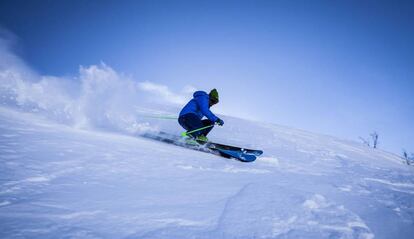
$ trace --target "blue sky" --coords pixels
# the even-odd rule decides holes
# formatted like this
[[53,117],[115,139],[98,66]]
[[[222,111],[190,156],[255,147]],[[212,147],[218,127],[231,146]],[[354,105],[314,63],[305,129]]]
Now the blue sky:
[[158,1],[4,1],[0,2],[0,26],[14,34],[18,40],[15,51],[38,72],[49,75],[76,75],[80,65],[86,66],[103,62],[117,70],[131,76],[138,81],[149,81],[166,85],[173,90],[179,90],[188,84],[206,90],[217,88],[221,95],[220,112],[227,114],[290,126],[358,141],[358,136],[366,137],[374,130],[380,133],[380,147],[398,153],[404,148],[414,152],[414,125],[412,121],[414,114],[414,45],[414,3],[410,1]]

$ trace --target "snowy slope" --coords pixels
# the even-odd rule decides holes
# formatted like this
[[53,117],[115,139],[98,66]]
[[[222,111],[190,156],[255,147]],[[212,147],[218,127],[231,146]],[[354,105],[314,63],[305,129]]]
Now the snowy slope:
[[[263,149],[265,154],[253,163],[245,163],[154,141],[118,131],[82,130],[47,119],[44,115],[23,112],[7,107],[0,107],[0,238],[375,238],[411,238],[414,233],[414,187],[413,168],[407,166],[395,155],[379,150],[374,150],[355,143],[284,127],[225,117],[225,127],[214,129],[210,137],[215,141]],[[176,133],[181,130],[172,121],[170,126],[160,125],[161,129]]]

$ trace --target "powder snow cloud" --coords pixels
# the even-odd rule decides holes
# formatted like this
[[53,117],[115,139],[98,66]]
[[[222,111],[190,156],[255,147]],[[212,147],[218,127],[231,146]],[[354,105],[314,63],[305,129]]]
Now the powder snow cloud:
[[12,47],[15,42],[13,35],[2,33],[0,37],[0,103],[4,106],[16,108],[28,112],[36,112],[56,121],[81,128],[100,128],[122,130],[132,132],[143,128],[138,109],[149,111],[167,112],[171,114],[177,114],[179,109],[190,97],[195,88],[191,86],[185,86],[180,92],[175,92],[165,85],[159,84],[148,80],[139,82],[130,77],[118,72],[104,63],[87,66],[80,66],[78,74],[70,77],[54,76],[43,75],[38,73],[29,66],[13,52]]

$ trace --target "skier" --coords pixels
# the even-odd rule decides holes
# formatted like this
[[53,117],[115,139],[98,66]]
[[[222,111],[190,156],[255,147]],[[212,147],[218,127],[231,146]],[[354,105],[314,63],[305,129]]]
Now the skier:
[[[208,142],[207,134],[210,132],[216,122],[220,126],[224,125],[224,121],[216,116],[211,112],[209,108],[219,102],[219,98],[217,90],[213,88],[208,95],[205,91],[197,91],[193,94],[193,98],[187,103],[181,111],[179,115],[178,121],[181,126],[189,132],[206,126],[212,126],[189,134],[189,136],[193,138],[198,141],[204,142]],[[205,116],[207,119],[201,119]]]

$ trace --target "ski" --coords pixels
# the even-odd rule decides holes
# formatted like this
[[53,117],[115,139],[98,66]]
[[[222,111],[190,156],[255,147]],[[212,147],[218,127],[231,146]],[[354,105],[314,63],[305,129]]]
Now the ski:
[[207,147],[211,149],[217,149],[229,151],[240,151],[245,154],[251,154],[249,155],[259,156],[263,154],[263,151],[261,150],[254,149],[250,149],[239,147],[228,145],[212,142],[207,142]]
[[247,149],[239,147],[222,144],[211,142],[198,142],[194,140],[189,140],[185,138],[175,135],[169,134],[164,132],[160,132],[156,134],[148,133],[142,135],[143,137],[183,147],[204,152],[210,153],[221,156],[227,158],[233,158],[238,160],[242,162],[252,162],[256,160],[256,157],[261,155],[264,151],[252,149]]
[[256,156],[252,154],[248,154],[241,152],[243,151],[234,150],[218,149],[214,149],[212,150],[217,150],[220,154],[221,156],[234,158],[240,161],[245,162],[251,162],[255,161],[257,157]]

